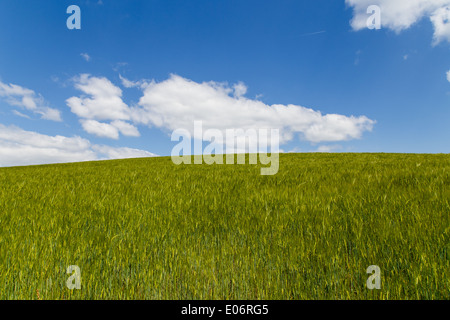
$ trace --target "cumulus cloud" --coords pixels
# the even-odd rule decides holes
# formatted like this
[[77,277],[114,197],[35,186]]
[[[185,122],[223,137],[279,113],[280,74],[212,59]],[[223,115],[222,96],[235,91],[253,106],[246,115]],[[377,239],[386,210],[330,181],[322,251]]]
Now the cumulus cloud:
[[445,40],[450,42],[450,0],[358,0],[346,0],[346,4],[352,7],[354,11],[354,15],[352,20],[351,25],[354,30],[360,30],[367,27],[366,23],[369,16],[367,10],[370,5],[378,5],[381,9],[381,20],[382,26],[393,30],[396,32],[400,32],[409,28],[417,22],[426,17],[430,19],[434,28],[433,43],[437,44]]
[[245,95],[248,89],[246,85],[244,83],[240,82],[233,86],[233,89],[234,97],[238,97],[237,98],[241,97]]
[[260,101],[247,98],[243,96],[248,88],[242,83],[232,86],[221,83],[211,82],[198,83],[172,74],[169,79],[158,83],[154,82],[145,87],[143,96],[136,107],[131,109],[133,122],[153,126],[172,131],[179,128],[183,128],[187,130],[195,137],[193,127],[194,121],[202,121],[204,129],[218,129],[224,131],[229,128],[250,129],[280,129],[280,143],[284,143],[292,139],[295,133],[301,134],[303,139],[315,143],[326,141],[342,141],[361,138],[363,132],[371,130],[375,122],[364,116],[347,116],[335,114],[324,115],[319,111],[296,105],[267,105]]
[[95,120],[89,120],[83,119],[79,121],[81,123],[83,128],[87,133],[106,138],[115,139],[117,140],[119,138],[119,134],[118,129],[111,125],[106,123],[102,123]]
[[135,137],[139,137],[140,134],[136,127],[126,122],[118,120],[113,121],[109,124],[100,122],[93,120],[81,119],[80,122],[83,128],[87,133],[95,135],[99,137],[114,139],[119,139],[119,132],[126,136]]
[[442,41],[446,40],[446,41],[450,42],[450,1],[447,6],[439,8],[432,14],[430,18],[435,30],[433,40],[434,38],[434,45],[436,45]]
[[450,83],[450,70],[446,73],[447,79]]
[[30,131],[26,131],[20,128],[13,126],[7,126],[0,124],[0,166],[11,166],[56,163],[73,162],[95,160],[117,159],[126,158],[149,157],[156,155],[143,150],[127,148],[117,148],[101,145],[93,145],[86,139],[80,137],[50,136]]
[[326,141],[342,141],[361,138],[363,132],[371,130],[375,122],[364,116],[347,116],[336,114],[324,115],[319,111],[296,105],[267,105],[260,101],[245,97],[247,86],[241,82],[230,86],[224,83],[210,82],[198,83],[173,74],[167,80],[160,82],[143,80],[131,81],[121,76],[122,85],[127,88],[138,87],[144,92],[137,105],[130,107],[122,100],[122,90],[105,77],[94,77],[87,74],[83,74],[75,78],[75,87],[85,95],[70,98],[66,101],[72,112],[80,117],[80,123],[85,131],[96,136],[118,140],[120,134],[133,137],[141,136],[136,125],[147,125],[170,131],[181,128],[187,129],[195,138],[193,129],[194,121],[202,121],[204,129],[219,129],[223,132],[227,129],[280,129],[282,143],[292,140],[295,134],[300,134],[303,139],[315,143]]
[[134,137],[138,137],[141,135],[140,134],[137,128],[129,123],[124,121],[118,120],[114,120],[116,121],[111,122],[111,126],[112,126],[118,129],[119,132],[125,136]]
[[110,81],[103,77],[93,77],[88,74],[83,74],[78,77],[74,78],[76,88],[84,93],[85,95],[81,97],[72,97],[66,100],[67,103],[73,113],[82,118],[88,119],[105,120],[129,120],[128,106],[122,101],[122,90],[116,86]]
[[[83,128],[87,132],[102,137],[117,139],[119,138],[119,132],[127,136],[138,137],[139,133],[137,128],[126,121],[131,119],[131,111],[127,104],[122,100],[122,90],[105,77],[94,77],[87,74],[83,74],[78,77],[74,78],[75,87],[84,94],[80,97],[72,97],[66,100],[67,105],[70,107],[71,111],[79,117]],[[101,121],[110,121],[110,123],[100,122]]]
[[49,108],[41,95],[37,94],[32,90],[15,84],[7,84],[0,81],[0,98],[2,98],[10,105],[15,107],[19,107],[40,115],[42,119],[56,121],[61,121],[60,111],[56,109]]

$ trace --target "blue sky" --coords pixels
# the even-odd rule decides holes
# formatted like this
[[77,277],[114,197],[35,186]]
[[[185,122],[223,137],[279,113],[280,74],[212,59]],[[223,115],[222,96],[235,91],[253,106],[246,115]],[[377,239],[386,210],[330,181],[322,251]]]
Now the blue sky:
[[[0,166],[147,155],[169,155],[175,143],[170,140],[170,132],[198,116],[212,129],[224,123],[248,127],[268,124],[275,115],[281,115],[274,122],[292,135],[281,142],[284,152],[297,151],[449,153],[450,83],[446,73],[450,70],[450,29],[448,25],[450,2],[430,0],[426,8],[405,5],[405,1],[365,0],[266,1],[240,0],[157,1],[143,0],[62,1],[2,0],[0,6],[0,97]],[[363,29],[356,23],[369,17],[365,10],[370,3],[381,6],[382,30]],[[81,8],[81,30],[68,30],[66,8],[73,4]],[[110,105],[125,112],[120,116],[108,116]],[[265,112],[275,105],[283,105],[275,113]],[[326,118],[327,114],[337,114],[343,118]],[[239,94],[235,87],[245,88]]]

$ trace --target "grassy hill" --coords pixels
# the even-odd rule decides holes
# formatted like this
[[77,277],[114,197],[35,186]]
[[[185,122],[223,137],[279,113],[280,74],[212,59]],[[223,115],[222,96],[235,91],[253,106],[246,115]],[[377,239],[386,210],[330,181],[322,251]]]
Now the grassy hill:
[[[169,157],[8,168],[0,168],[0,299],[320,299],[450,299],[450,155],[359,154],[281,154],[279,174],[261,177],[258,165],[174,165]],[[371,264],[381,267],[381,290],[366,289],[367,269]],[[71,264],[81,268],[81,290],[68,290],[66,269]]]

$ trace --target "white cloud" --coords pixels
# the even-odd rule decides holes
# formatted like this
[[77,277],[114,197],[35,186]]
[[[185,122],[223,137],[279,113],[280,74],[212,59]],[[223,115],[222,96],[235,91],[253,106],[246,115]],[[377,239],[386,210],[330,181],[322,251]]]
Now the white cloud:
[[450,70],[446,73],[447,79],[450,83]]
[[130,88],[139,86],[140,85],[136,82],[134,82],[125,78],[120,75],[119,76],[119,77],[121,81],[123,86],[127,88]]
[[8,127],[0,124],[0,166],[6,166],[35,164],[65,162],[71,162],[87,160],[94,160],[97,158],[95,153],[91,150],[89,141],[78,137],[69,138],[61,136],[48,136],[29,131],[25,131],[14,126]]
[[249,99],[243,96],[246,91],[245,85],[241,83],[231,87],[227,85],[213,82],[197,83],[173,74],[169,79],[159,83],[153,82],[146,87],[138,107],[132,108],[132,117],[135,123],[141,123],[172,131],[179,128],[188,129],[193,135],[193,123],[197,120],[203,121],[203,129],[218,129],[223,131],[229,128],[252,129],[280,129],[280,142],[284,143],[292,139],[294,133],[300,133],[304,139],[314,143],[325,141],[341,141],[360,138],[364,131],[370,131],[375,122],[364,116],[357,117],[334,114],[322,115],[319,111],[295,105],[267,105],[260,101]]
[[124,147],[120,148],[118,148],[102,145],[94,145],[93,150],[97,151],[99,154],[106,155],[107,159],[122,159],[131,158],[150,157],[154,157],[155,155],[146,151],[142,150]]
[[124,158],[151,157],[156,155],[143,150],[127,148],[117,148],[101,145],[93,145],[87,140],[80,137],[49,136],[30,131],[26,131],[14,126],[5,126],[0,123],[0,166],[11,166],[41,164],[54,163],[73,162],[95,160],[118,159]]
[[28,119],[32,119],[27,115],[22,113],[16,110],[12,110],[12,113],[20,117]]
[[36,94],[33,90],[25,88],[15,84],[7,84],[0,81],[0,97],[4,98],[7,103],[12,106],[19,107],[33,112],[40,115],[42,119],[56,121],[61,121],[61,115],[59,110],[48,107],[45,102],[41,95]]
[[248,89],[246,85],[244,83],[240,82],[236,84],[233,87],[234,96],[237,98],[242,97],[245,95]]
[[[138,129],[131,124],[125,121],[131,119],[131,109],[122,101],[122,90],[106,78],[93,77],[87,74],[83,74],[78,77],[74,78],[76,88],[83,92],[85,95],[78,97],[72,97],[66,100],[67,105],[70,107],[72,112],[81,118],[80,122],[84,130],[89,133],[102,137],[117,139],[119,138],[119,132],[126,136],[136,137],[140,136]],[[109,124],[98,121],[113,120]]]
[[315,143],[325,141],[341,141],[361,138],[364,131],[370,131],[375,122],[364,116],[356,117],[333,114],[323,115],[318,111],[295,105],[267,105],[260,101],[246,98],[247,86],[241,82],[231,86],[223,83],[209,82],[199,83],[174,75],[162,82],[142,80],[133,82],[120,76],[123,85],[128,88],[138,87],[144,92],[137,106],[130,107],[122,101],[122,90],[107,79],[83,74],[75,79],[75,86],[86,95],[67,99],[67,103],[73,112],[81,118],[80,122],[86,132],[102,137],[118,139],[120,134],[133,137],[140,136],[136,125],[148,125],[171,131],[180,128],[188,129],[192,134],[194,121],[202,120],[204,129],[218,129],[223,131],[230,128],[249,129],[280,129],[282,143],[292,140],[295,133],[299,133],[306,140]]
[[371,5],[378,5],[381,9],[381,20],[382,26],[390,29],[396,32],[400,32],[409,28],[417,22],[426,17],[428,17],[432,23],[434,28],[434,45],[442,41],[446,40],[450,42],[450,25],[449,21],[450,13],[450,0],[346,0],[346,4],[354,8],[354,14],[351,25],[354,30],[359,30],[367,28],[367,19],[371,15],[367,13],[367,8]]
[[327,153],[336,152],[338,150],[342,149],[342,146],[338,145],[321,145],[323,146],[319,146],[315,152],[323,153]]
[[446,7],[442,7],[438,9],[432,14],[430,18],[433,24],[435,30],[433,40],[434,40],[433,44],[436,45],[442,41],[446,40],[446,41],[450,42],[450,2]]
[[91,59],[91,57],[86,53],[82,53],[80,54],[85,61],[89,62]]
[[119,137],[119,133],[117,128],[111,125],[106,123],[102,123],[95,120],[89,120],[82,119],[80,122],[83,128],[87,133],[97,135],[95,136],[113,139],[118,139]]
[[120,75],[119,74],[120,81],[121,79],[122,84],[125,88],[129,88],[138,87],[144,89],[145,89],[146,86],[148,86],[149,82],[146,80],[132,81]]
[[118,120],[111,122],[110,124],[106,123],[99,122],[95,120],[91,120],[81,119],[80,122],[83,128],[87,133],[106,138],[115,139],[117,140],[119,137],[119,132],[126,136],[135,137],[139,137],[140,133],[136,127],[126,122]]
[[47,107],[41,107],[36,112],[40,114],[42,119],[56,121],[62,121],[59,110]]
[[120,120],[116,120],[112,122],[111,121],[111,125],[119,130],[124,136],[134,137],[138,137],[141,135],[140,134],[137,128],[129,123]]
[[83,74],[78,77],[74,78],[76,88],[84,93],[85,95],[78,97],[72,97],[66,100],[67,105],[70,107],[72,112],[81,118],[101,120],[129,120],[130,118],[128,106],[122,101],[122,90],[113,84],[112,82],[105,78],[92,77],[88,74]]
[[298,147],[294,147],[294,148],[288,151],[288,153],[301,153],[302,151],[302,149]]

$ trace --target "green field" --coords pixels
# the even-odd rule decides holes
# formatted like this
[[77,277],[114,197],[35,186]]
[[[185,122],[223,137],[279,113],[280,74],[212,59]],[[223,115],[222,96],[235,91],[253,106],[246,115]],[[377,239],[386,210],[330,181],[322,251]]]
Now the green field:
[[[8,168],[0,168],[0,299],[450,299],[450,155],[356,154],[280,154],[280,170],[275,176],[260,176],[260,167],[252,165],[174,165],[169,157]],[[381,267],[381,290],[366,289],[367,269],[371,264]],[[81,290],[68,290],[66,269],[71,264],[81,268]]]

